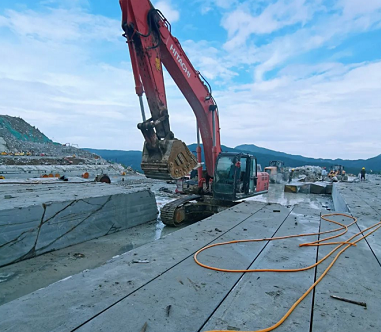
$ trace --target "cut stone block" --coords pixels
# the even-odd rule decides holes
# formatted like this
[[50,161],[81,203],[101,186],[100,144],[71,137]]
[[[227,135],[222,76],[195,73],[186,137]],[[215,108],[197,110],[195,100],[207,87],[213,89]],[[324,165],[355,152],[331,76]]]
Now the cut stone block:
[[299,191],[300,187],[299,185],[285,185],[284,188],[284,192],[298,193],[297,192]]
[[302,193],[309,194],[310,192],[310,184],[304,184],[300,186],[300,191],[299,189],[300,193]]
[[332,184],[328,184],[326,187],[326,189],[325,193],[331,195],[332,193],[332,189],[333,185]]
[[326,192],[326,185],[322,184],[311,184],[310,187],[310,193],[315,194],[325,194]]
[[46,252],[59,249],[135,226],[156,219],[157,215],[157,208],[154,194],[149,190],[135,190],[117,186],[100,183],[63,183],[59,184],[14,185],[6,184],[0,186],[0,197],[11,194],[12,198],[7,199],[6,204],[2,204],[0,208],[0,266],[39,255]]

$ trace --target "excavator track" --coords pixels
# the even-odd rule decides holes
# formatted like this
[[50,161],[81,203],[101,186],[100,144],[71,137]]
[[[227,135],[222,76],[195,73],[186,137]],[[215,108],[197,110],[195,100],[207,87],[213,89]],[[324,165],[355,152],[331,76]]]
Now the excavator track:
[[190,195],[192,196],[187,196],[183,198],[178,199],[169,203],[162,207],[161,212],[161,220],[165,225],[172,226],[177,226],[184,220],[186,216],[185,209],[184,205],[190,201],[199,199],[203,196],[197,195]]

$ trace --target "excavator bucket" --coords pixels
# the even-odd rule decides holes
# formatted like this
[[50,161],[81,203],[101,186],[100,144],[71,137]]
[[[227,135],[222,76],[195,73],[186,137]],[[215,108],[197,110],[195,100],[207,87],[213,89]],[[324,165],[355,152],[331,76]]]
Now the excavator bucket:
[[145,175],[149,178],[159,179],[163,180],[178,179],[190,173],[197,165],[196,157],[192,154],[186,145],[180,140],[175,139],[173,140],[164,140],[158,141],[158,147],[150,150],[145,142],[144,146],[141,167]]

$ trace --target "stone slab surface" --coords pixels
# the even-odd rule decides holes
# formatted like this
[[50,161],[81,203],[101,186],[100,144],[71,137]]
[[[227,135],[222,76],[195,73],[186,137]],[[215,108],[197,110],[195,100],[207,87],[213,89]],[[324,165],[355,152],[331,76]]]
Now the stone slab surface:
[[[377,222],[381,220],[381,176],[368,176],[369,181],[357,183],[339,183],[336,187],[336,201],[344,201],[349,212],[358,219],[357,224],[360,230],[364,230]],[[367,237],[366,241],[370,247],[380,264],[381,264],[381,240],[380,231]]]
[[[201,268],[195,264],[193,257],[188,257],[154,281],[148,284],[97,317],[82,326],[78,331],[111,330],[117,331],[122,326],[129,331],[139,331],[146,321],[152,330],[172,332],[179,331],[198,331],[204,323],[240,279],[242,273],[232,273],[214,272]],[[289,214],[289,209],[282,207],[279,213],[272,212],[272,206],[265,208],[237,225],[226,234],[211,242],[231,241],[238,238],[267,237],[272,237]],[[228,250],[222,247],[216,248],[202,255],[203,262],[207,264],[214,264],[220,267],[227,267],[235,269],[248,268],[265,246],[267,242],[257,242],[259,243],[233,246]],[[166,316],[166,309],[167,305],[171,305],[170,315]],[[229,218],[229,214],[225,214],[219,218]]]
[[[192,257],[195,251],[211,243],[247,238],[256,238],[322,231],[330,229],[331,225],[319,219],[320,208],[309,202],[300,203],[296,206],[251,202],[243,203],[207,219],[169,235],[162,239],[131,251],[94,270],[83,272],[16,300],[0,306],[0,331],[124,331],[139,332],[147,321],[147,332],[196,332],[214,329],[232,329],[247,331],[268,327],[277,321],[322,272],[328,261],[311,270],[294,273],[225,273],[203,269],[195,264]],[[379,331],[381,324],[379,314],[381,308],[379,284],[381,267],[371,240],[362,242],[346,251],[325,278],[276,331],[311,332],[332,331]],[[298,244],[306,241],[305,237],[280,241],[238,244],[214,248],[199,255],[202,261],[219,267],[238,268],[304,267],[315,262],[333,248],[324,246],[299,248]],[[330,294],[367,302],[368,309],[329,298]],[[372,215],[365,215],[358,227],[354,225],[342,239],[347,238],[371,221]],[[377,200],[373,201],[367,190],[362,190],[370,205],[365,211],[377,209]],[[350,199],[353,195],[360,196],[356,190],[344,197]],[[380,242],[381,233],[377,232],[374,241]],[[147,260],[147,263],[132,263],[137,260]],[[314,241],[317,236],[311,236],[307,241]],[[347,206],[352,209],[353,202]]]
[[157,213],[156,203],[154,194],[148,190],[132,190],[117,186],[98,183],[64,184],[48,184],[24,185],[0,185],[0,192],[1,201],[0,210],[0,266],[62,248],[131,227],[156,219]]
[[[377,332],[381,330],[381,318],[380,314],[381,304],[381,289],[379,286],[379,280],[381,280],[381,267],[371,250],[367,242],[364,240],[358,243],[356,247],[351,247],[343,253],[324,279],[316,286],[315,295],[312,330],[313,332],[328,331],[362,331]],[[367,303],[367,308],[355,304],[339,301],[329,296],[333,295],[348,299]],[[342,241],[359,232],[358,227],[354,226],[349,228],[348,233],[338,239]],[[333,248],[330,246],[319,246],[319,259],[325,256]],[[324,270],[332,260],[334,256],[321,264],[317,268],[317,274],[319,277]],[[334,225],[322,222],[320,230],[324,231],[336,228]],[[341,222],[344,218],[334,217],[333,219]],[[381,233],[375,233],[379,241],[381,240]],[[346,217],[344,223],[349,223]]]
[[[314,313],[313,331],[321,331],[322,327],[329,325],[329,331],[381,331],[381,318],[379,314],[381,307],[381,289],[378,284],[381,279],[381,233],[378,231],[358,243],[356,247],[351,247],[343,253],[344,258],[339,260],[326,277],[316,289]],[[380,221],[381,215],[381,176],[370,176],[366,182],[354,183],[334,183],[332,195],[336,211],[348,212],[359,220],[357,224],[350,228],[348,233],[341,239],[345,239],[361,231]],[[331,299],[330,294],[353,300],[367,303],[367,309],[357,305]],[[319,257],[325,255],[329,249],[325,247],[319,247]],[[322,223],[322,230],[331,229],[332,225]],[[318,273],[327,266],[328,262],[318,267]],[[344,218],[337,218],[339,222]]]
[[[275,324],[314,281],[315,268],[306,271],[281,273],[272,272],[260,273],[246,273],[229,295],[203,327],[202,332],[215,329],[224,330],[233,329],[254,331],[266,328]],[[249,268],[254,269],[269,269],[298,268],[313,265],[316,261],[316,247],[298,247],[299,243],[317,240],[317,236],[280,240],[269,242],[261,254]],[[312,208],[307,204],[298,204],[273,236],[279,236],[315,232],[319,232],[320,216],[320,211]],[[309,331],[312,303],[312,293],[298,307],[293,313],[276,331]]]
[[332,197],[334,208],[336,212],[340,212],[345,213],[349,211],[348,208],[347,202],[346,201],[341,193],[343,184],[341,183],[333,183],[332,192]]
[[[194,252],[228,232],[238,224],[261,210],[267,204],[254,202],[249,204],[241,204],[223,212],[217,216],[228,214],[228,218],[208,218],[203,221],[166,236],[159,240],[128,252],[124,255],[120,256],[100,267],[93,270],[88,270],[8,303],[0,307],[0,316],[5,318],[0,321],[0,331],[28,331],[32,330],[45,331],[66,331],[75,329],[86,321],[133,293],[167,271],[180,262],[192,256]],[[133,260],[147,260],[151,263],[132,263]],[[218,227],[221,232],[214,230]]]

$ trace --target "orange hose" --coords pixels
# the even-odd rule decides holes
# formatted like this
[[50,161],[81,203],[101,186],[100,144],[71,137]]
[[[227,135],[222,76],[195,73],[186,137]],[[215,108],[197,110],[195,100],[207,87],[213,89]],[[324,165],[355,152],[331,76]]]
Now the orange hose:
[[[381,221],[350,237],[347,241],[339,242],[320,243],[337,237],[338,237],[346,233],[351,225],[357,222],[357,218],[346,214],[338,213],[332,213],[320,216],[322,219],[341,226],[342,227],[329,231],[303,234],[269,238],[228,241],[209,245],[197,251],[194,256],[195,262],[202,267],[216,271],[237,273],[256,272],[296,272],[308,270],[320,264],[340,248],[346,245],[343,249],[338,252],[332,261],[322,274],[308,289],[291,307],[281,319],[276,324],[264,329],[253,331],[211,330],[205,332],[268,332],[273,330],[280,326],[291,314],[297,306],[314,288],[324,277],[328,272],[341,254],[351,246],[356,246],[357,243],[378,230],[381,226]],[[317,262],[307,267],[295,269],[240,269],[236,270],[232,269],[225,269],[209,266],[200,262],[197,258],[199,253],[212,247],[230,244],[246,242],[254,242],[278,240],[297,237],[317,235],[330,233],[344,229],[344,231],[336,235],[312,242],[298,245],[301,247],[304,246],[317,246],[339,244],[333,250]],[[338,216],[338,215],[353,219],[354,221],[347,225],[335,221],[327,218],[330,216]],[[351,241],[359,235],[363,233],[363,236],[352,242]],[[364,235],[366,231],[371,230],[370,232]]]

